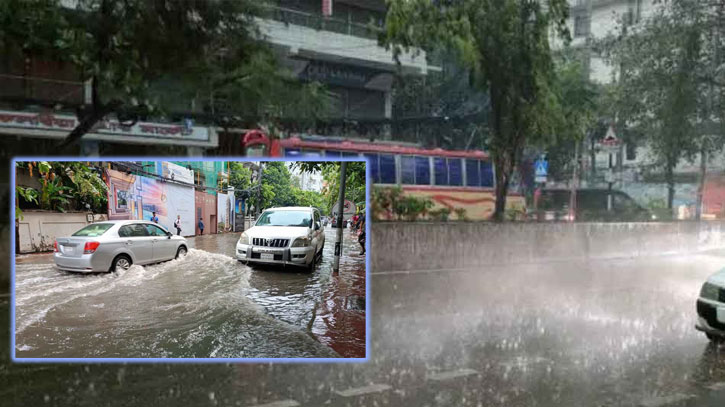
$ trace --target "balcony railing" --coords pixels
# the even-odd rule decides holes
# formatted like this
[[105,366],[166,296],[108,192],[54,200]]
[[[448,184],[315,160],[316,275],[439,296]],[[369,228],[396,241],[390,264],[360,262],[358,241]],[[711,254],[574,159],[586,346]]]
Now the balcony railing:
[[269,17],[274,20],[289,24],[298,25],[315,29],[371,39],[376,39],[382,29],[372,24],[364,24],[347,20],[324,16],[276,6],[268,6]]

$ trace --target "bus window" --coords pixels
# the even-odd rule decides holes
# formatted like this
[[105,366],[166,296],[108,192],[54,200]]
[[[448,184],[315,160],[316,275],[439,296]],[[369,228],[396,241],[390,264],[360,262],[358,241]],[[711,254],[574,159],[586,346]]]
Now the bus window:
[[284,153],[286,157],[291,156],[300,156],[301,154],[300,150],[298,149],[285,149]]
[[322,156],[321,151],[317,150],[302,150],[301,153],[304,156],[313,156],[318,157]]
[[479,161],[471,159],[466,159],[466,186],[475,187],[479,187],[481,180],[480,174]]
[[417,185],[430,185],[430,164],[429,157],[415,157],[415,176]]
[[416,184],[415,174],[416,176],[415,158],[412,156],[401,156],[401,174],[402,178],[401,180],[401,184]]
[[344,157],[359,157],[359,153],[351,152],[343,152],[342,155]]
[[379,157],[380,182],[384,184],[396,184],[396,169],[395,160],[393,155],[385,155],[381,154]]
[[447,163],[445,158],[435,157],[434,162],[435,184],[438,185],[448,185],[448,170]]
[[370,168],[370,172],[372,181],[375,183],[379,183],[380,181],[379,177],[378,164],[378,155],[376,154],[365,154],[365,157],[369,160],[368,164]]
[[490,161],[486,160],[480,162],[481,173],[481,181],[480,185],[483,187],[494,187],[494,179],[493,168]]
[[458,186],[462,185],[463,178],[462,169],[461,159],[455,158],[456,159],[448,158],[449,180],[449,185]]
[[342,156],[341,155],[340,151],[335,151],[327,150],[324,152],[324,156],[327,157],[334,157],[338,158]]

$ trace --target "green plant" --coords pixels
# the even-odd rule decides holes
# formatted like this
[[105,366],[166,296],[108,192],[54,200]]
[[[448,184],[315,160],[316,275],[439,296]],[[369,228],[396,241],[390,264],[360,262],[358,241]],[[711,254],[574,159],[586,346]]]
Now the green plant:
[[512,208],[507,208],[505,213],[506,215],[506,219],[511,221],[520,220],[524,220],[525,218],[526,213],[524,208],[522,207],[510,207]]
[[413,221],[422,215],[424,215],[433,205],[432,201],[426,198],[420,198],[412,196],[401,196],[395,201],[393,207],[393,211],[398,220],[404,220]]
[[457,208],[453,210],[456,215],[458,220],[467,220],[466,214],[467,212],[465,208]]
[[23,213],[18,204],[21,198],[25,201],[29,203],[37,203],[38,195],[38,191],[34,189],[29,187],[27,188],[18,186],[16,189],[16,202],[15,215],[16,219],[23,219]]
[[55,210],[65,212],[64,204],[65,205],[69,204],[69,198],[73,197],[65,192],[71,189],[62,185],[62,181],[56,177],[52,177],[49,179],[44,179],[41,191],[40,192],[40,205],[42,209]]
[[432,220],[439,221],[444,221],[442,222],[448,221],[450,213],[450,209],[446,208],[439,208],[441,209],[429,210],[428,214]]
[[98,173],[83,163],[77,162],[69,163],[57,163],[59,172],[65,174],[66,178],[75,186],[69,189],[78,203],[87,203],[97,212],[105,211],[107,203],[107,185],[101,178]]

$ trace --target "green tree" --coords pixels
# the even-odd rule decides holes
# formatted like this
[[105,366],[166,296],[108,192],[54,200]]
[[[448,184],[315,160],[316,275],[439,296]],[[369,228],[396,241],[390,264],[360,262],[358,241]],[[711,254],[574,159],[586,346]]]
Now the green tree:
[[[78,0],[74,9],[61,0],[7,0],[0,3],[0,45],[3,55],[21,54],[25,58],[39,57],[68,62],[76,69],[80,80],[91,83],[91,103],[78,112],[80,124],[66,137],[65,145],[77,141],[100,120],[113,112],[124,124],[132,124],[141,119],[162,114],[166,109],[182,106],[186,112],[194,101],[214,116],[221,112],[227,117],[219,120],[224,126],[231,116],[247,115],[253,123],[281,115],[312,117],[327,97],[319,84],[304,84],[292,78],[287,71],[281,70],[272,51],[260,38],[254,18],[263,12],[263,2],[248,0],[171,1],[155,0]],[[190,103],[180,105],[179,100]]]
[[549,44],[550,28],[555,28],[557,33],[567,39],[568,33],[565,23],[569,11],[566,0],[462,0],[458,1],[400,0],[389,0],[386,21],[386,31],[380,38],[382,43],[392,48],[395,56],[416,46],[427,50],[447,48],[455,51],[471,73],[473,85],[488,92],[490,100],[488,127],[490,134],[489,148],[492,153],[496,177],[496,199],[494,220],[503,220],[506,206],[506,197],[513,172],[528,141],[550,137],[562,121],[557,95],[553,88],[555,79],[553,62]]
[[556,79],[554,88],[557,93],[557,97],[560,102],[561,116],[561,122],[552,138],[537,146],[533,146],[540,150],[545,150],[549,166],[549,176],[554,179],[562,180],[570,178],[575,170],[578,178],[579,167],[577,154],[578,146],[593,129],[601,112],[600,105],[600,93],[597,85],[588,79],[588,72],[582,63],[577,52],[566,48],[555,60],[556,66]]
[[[339,196],[339,180],[341,169],[341,162],[307,162],[298,162],[294,164],[299,169],[306,172],[321,172],[325,183],[322,194],[324,201],[324,213],[333,213],[333,207],[338,200]],[[366,162],[347,162],[346,169],[346,179],[345,198],[356,204],[358,208],[364,207],[366,195]]]
[[620,126],[641,137],[641,144],[646,144],[651,150],[655,159],[654,165],[663,170],[668,191],[667,208],[672,209],[675,189],[674,169],[682,159],[693,160],[699,152],[702,159],[701,182],[705,175],[705,162],[707,154],[722,147],[722,129],[713,123],[723,123],[722,95],[725,88],[725,73],[720,69],[719,56],[723,51],[722,7],[718,4],[692,0],[674,0],[657,5],[652,15],[634,29],[620,22],[619,34],[610,36],[601,41],[599,46],[606,59],[620,70],[618,80],[611,88],[613,114]]
[[264,163],[263,176],[263,185],[268,185],[273,193],[270,203],[271,206],[294,206],[296,202],[292,190],[292,181],[291,174],[285,162],[277,161]]

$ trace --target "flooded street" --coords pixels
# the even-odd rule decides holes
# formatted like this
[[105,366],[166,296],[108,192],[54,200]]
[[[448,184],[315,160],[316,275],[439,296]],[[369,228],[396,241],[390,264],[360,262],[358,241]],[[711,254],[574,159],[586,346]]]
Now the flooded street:
[[339,275],[332,276],[331,266],[334,246],[334,230],[328,228],[322,262],[312,275],[293,268],[247,267],[233,258],[238,234],[210,235],[189,239],[191,250],[185,258],[148,266],[133,266],[126,272],[86,275],[61,272],[54,268],[51,257],[47,255],[21,257],[16,267],[16,357],[97,357],[120,358],[130,357],[199,358],[359,357],[365,357],[365,264],[356,241],[345,231],[345,246]]
[[[322,364],[126,365],[85,366],[11,365],[0,373],[12,385],[0,390],[0,396],[31,404],[125,405],[129,398],[160,405],[309,406],[564,406],[658,406],[719,407],[725,399],[725,347],[712,346],[702,333],[695,331],[695,299],[705,277],[725,266],[725,252],[689,256],[549,263],[432,272],[372,270],[371,293],[371,358],[369,363],[336,365]],[[266,271],[253,271],[248,276],[247,298],[285,326],[325,326],[325,316],[285,311],[273,298],[288,295],[313,299],[305,293],[314,284],[284,293],[273,288],[275,279],[293,284],[295,274],[268,275]],[[204,238],[197,240],[197,248],[204,246]],[[281,322],[281,314],[294,315]],[[287,344],[284,334],[278,341]]]

